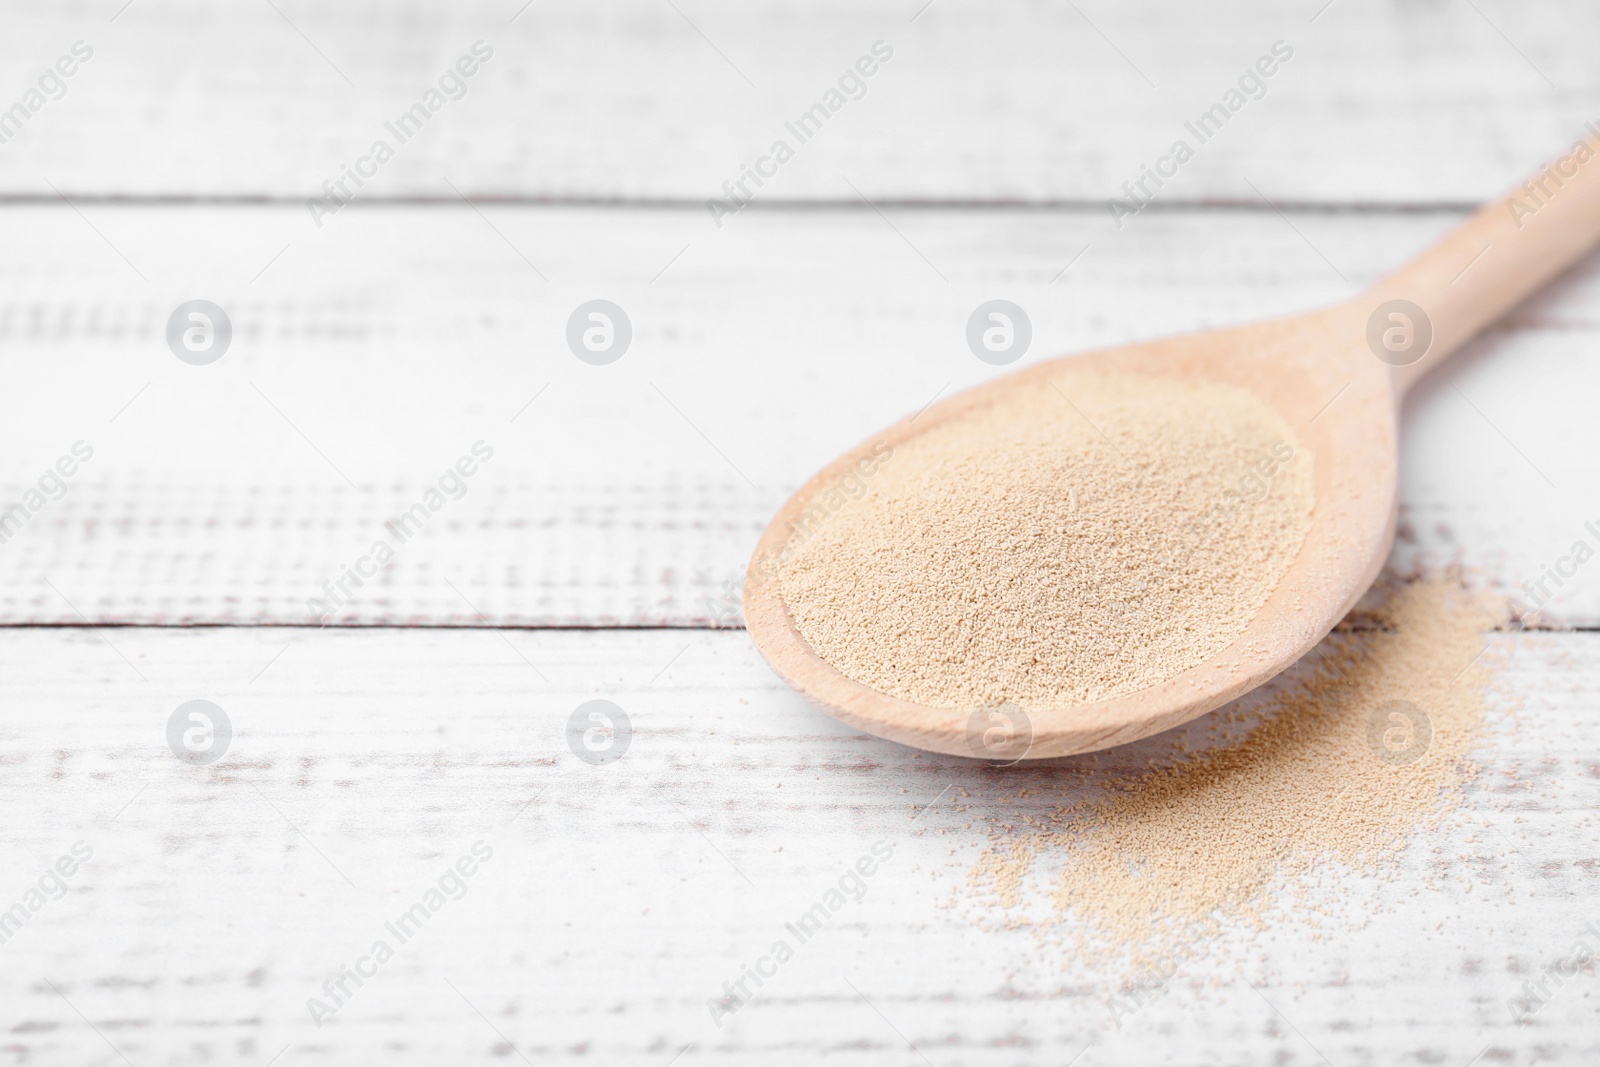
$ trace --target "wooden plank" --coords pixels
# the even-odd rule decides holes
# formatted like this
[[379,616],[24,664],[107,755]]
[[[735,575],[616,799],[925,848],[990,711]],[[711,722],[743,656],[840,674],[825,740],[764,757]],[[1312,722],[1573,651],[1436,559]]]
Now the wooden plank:
[[[1454,214],[1386,217],[1209,213],[1152,216],[1108,242],[1082,212],[757,212],[708,239],[693,211],[549,208],[354,209],[308,240],[293,207],[118,208],[4,208],[0,356],[10,388],[0,399],[0,512],[17,502],[81,439],[95,454],[0,550],[0,622],[310,622],[308,603],[387,538],[397,556],[337,614],[338,622],[539,625],[701,625],[737,621],[719,603],[778,503],[824,461],[902,415],[999,372],[965,348],[964,321],[979,302],[1003,296],[1028,310],[1035,338],[1023,361],[1144,337],[1285,313],[1349,296],[1451,225]],[[1463,565],[1476,581],[1514,590],[1559,560],[1599,517],[1600,433],[1585,406],[1594,389],[1600,283],[1593,258],[1422,386],[1406,411],[1401,567]],[[165,345],[165,323],[178,304],[202,296],[226,308],[236,330],[230,350],[208,367],[181,363]],[[634,323],[630,350],[607,367],[581,363],[564,340],[573,309],[599,296],[618,302]],[[478,440],[495,450],[465,487],[403,545],[384,527],[417,504]],[[1600,569],[1584,568],[1557,590],[1550,618],[1592,626],[1600,617]]]
[[[1600,916],[1592,824],[1599,795],[1590,739],[1600,727],[1600,639],[1588,634],[1496,636],[1522,715],[1498,709],[1462,810],[1411,844],[1393,873],[1379,878],[1327,865],[1311,883],[1326,911],[1231,933],[1182,968],[1165,995],[1117,1027],[1106,1004],[1119,975],[1064,971],[1067,950],[970,897],[965,877],[994,827],[1050,811],[1064,795],[1139,761],[1138,748],[1008,771],[913,751],[848,731],[786,692],[739,633],[399,631],[66,629],[0,631],[9,712],[0,723],[7,908],[79,841],[93,856],[5,939],[6,1056],[19,1062],[171,1064],[215,1060],[310,1062],[457,1063],[491,1058],[654,1065],[747,1062],[755,1056],[852,1064],[904,1062],[963,1063],[1067,1062],[1161,1062],[1224,1046],[1232,1063],[1465,1063],[1489,1046],[1488,1062],[1592,1062],[1600,1050],[1588,973],[1567,980],[1527,1026],[1514,1026],[1505,1003]],[[715,1026],[706,1005],[877,841],[892,849],[861,901],[804,946],[745,1010]],[[478,841],[494,851],[419,930],[319,1029],[306,1002],[354,963]],[[233,725],[227,753],[207,767],[180,762],[167,747],[168,716],[191,699],[214,700]],[[602,766],[580,762],[564,739],[570,713],[592,698],[625,708],[633,732],[622,758]]]
[[[1600,119],[1600,76],[1592,63],[1600,27],[1582,0],[1523,5],[1497,0],[1422,9],[1375,0],[1281,4],[1260,0],[1177,6],[1154,0],[1045,5],[1019,0],[974,4],[943,0],[799,3],[794,0],[626,0],[597,7],[574,0],[237,5],[178,0],[98,0],[86,5],[32,5],[11,13],[0,49],[0,104],[19,102],[78,40],[94,51],[57,100],[53,81],[4,152],[0,189],[9,194],[272,196],[300,204],[385,139],[395,153],[361,190],[361,196],[619,198],[675,198],[700,205],[785,138],[796,153],[758,193],[763,200],[954,199],[1104,202],[1184,138],[1196,152],[1158,199],[1258,202],[1257,189],[1279,200],[1402,203],[1482,200],[1500,191]],[[894,56],[805,143],[785,130],[880,41]],[[386,130],[481,40],[494,55],[404,143]],[[1294,55],[1205,143],[1184,128],[1225,97],[1278,40]]]

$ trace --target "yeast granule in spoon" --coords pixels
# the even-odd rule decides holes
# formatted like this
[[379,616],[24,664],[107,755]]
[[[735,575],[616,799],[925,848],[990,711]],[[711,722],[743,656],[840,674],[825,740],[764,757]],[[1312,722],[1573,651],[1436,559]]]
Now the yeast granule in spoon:
[[1063,370],[1047,382],[1021,383],[984,408],[912,438],[880,462],[863,495],[786,552],[779,578],[796,626],[812,647],[841,673],[883,693],[934,707],[958,709],[1010,702],[1029,710],[1065,707],[1146,689],[1203,662],[1227,647],[1255,618],[1297,555],[1309,525],[1313,499],[1311,455],[1296,449],[1290,429],[1264,401],[1234,385]]

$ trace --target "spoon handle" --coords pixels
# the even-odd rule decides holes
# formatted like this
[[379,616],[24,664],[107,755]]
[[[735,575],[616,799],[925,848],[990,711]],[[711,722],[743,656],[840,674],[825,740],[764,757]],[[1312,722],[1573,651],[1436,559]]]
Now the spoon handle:
[[[1358,303],[1374,310],[1368,339],[1395,348],[1382,340],[1385,328],[1397,330],[1388,336],[1399,346],[1413,339],[1427,345],[1421,358],[1394,369],[1397,397],[1468,340],[1573,263],[1600,240],[1600,128],[1590,125],[1591,137],[1577,143],[1501,200],[1488,204],[1415,259],[1374,286]],[[1382,307],[1391,300],[1409,301],[1422,311],[1424,321],[1415,321],[1411,310]],[[1424,340],[1423,331],[1431,324],[1431,344]]]

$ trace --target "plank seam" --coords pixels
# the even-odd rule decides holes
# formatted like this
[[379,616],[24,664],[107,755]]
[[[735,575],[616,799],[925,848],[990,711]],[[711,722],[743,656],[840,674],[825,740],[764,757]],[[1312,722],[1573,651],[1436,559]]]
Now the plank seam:
[[[72,203],[83,205],[159,207],[186,206],[255,206],[304,208],[304,198],[269,194],[99,193],[67,190]],[[1069,214],[1097,214],[1106,212],[1106,201],[1078,199],[879,198],[872,202],[879,209],[1042,212]],[[704,212],[704,201],[675,197],[647,198],[473,194],[469,203],[502,206]],[[1275,200],[1277,210],[1318,215],[1390,216],[1468,213],[1482,205],[1472,201],[1341,201]],[[1147,204],[1143,212],[1158,214],[1217,212],[1270,215],[1275,209],[1257,199],[1205,198],[1160,201]],[[869,212],[872,208],[855,199],[771,199],[746,205],[749,213],[829,211]],[[461,208],[461,196],[416,195],[365,195],[360,202],[348,205],[351,210],[398,206]],[[0,206],[65,206],[58,195],[21,192],[0,192]]]

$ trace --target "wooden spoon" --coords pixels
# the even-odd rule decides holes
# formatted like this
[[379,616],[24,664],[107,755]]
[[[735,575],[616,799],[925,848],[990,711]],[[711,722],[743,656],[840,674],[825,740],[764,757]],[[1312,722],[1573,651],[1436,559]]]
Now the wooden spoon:
[[1072,357],[1073,366],[1234,384],[1251,390],[1274,407],[1314,459],[1315,504],[1305,544],[1266,605],[1233,643],[1209,660],[1146,690],[1085,704],[1035,711],[933,708],[883,694],[842,674],[816,653],[797,629],[783,597],[778,572],[783,550],[815,495],[829,491],[882,441],[894,446],[985,405],[1004,387],[1057,374],[1065,360],[1048,361],[967,390],[874,436],[815,475],[784,505],[763,535],[748,568],[744,600],[745,624],[762,655],[786,682],[839,720],[878,736],[937,752],[1011,760],[1055,757],[1123,744],[1176,726],[1245,694],[1297,662],[1340,621],[1377,576],[1391,549],[1397,514],[1397,414],[1406,390],[1460,346],[1582,255],[1600,236],[1600,147],[1599,136],[1579,144],[1502,201],[1485,207],[1409,264],[1351,302],[1293,317],[1118,347]]

